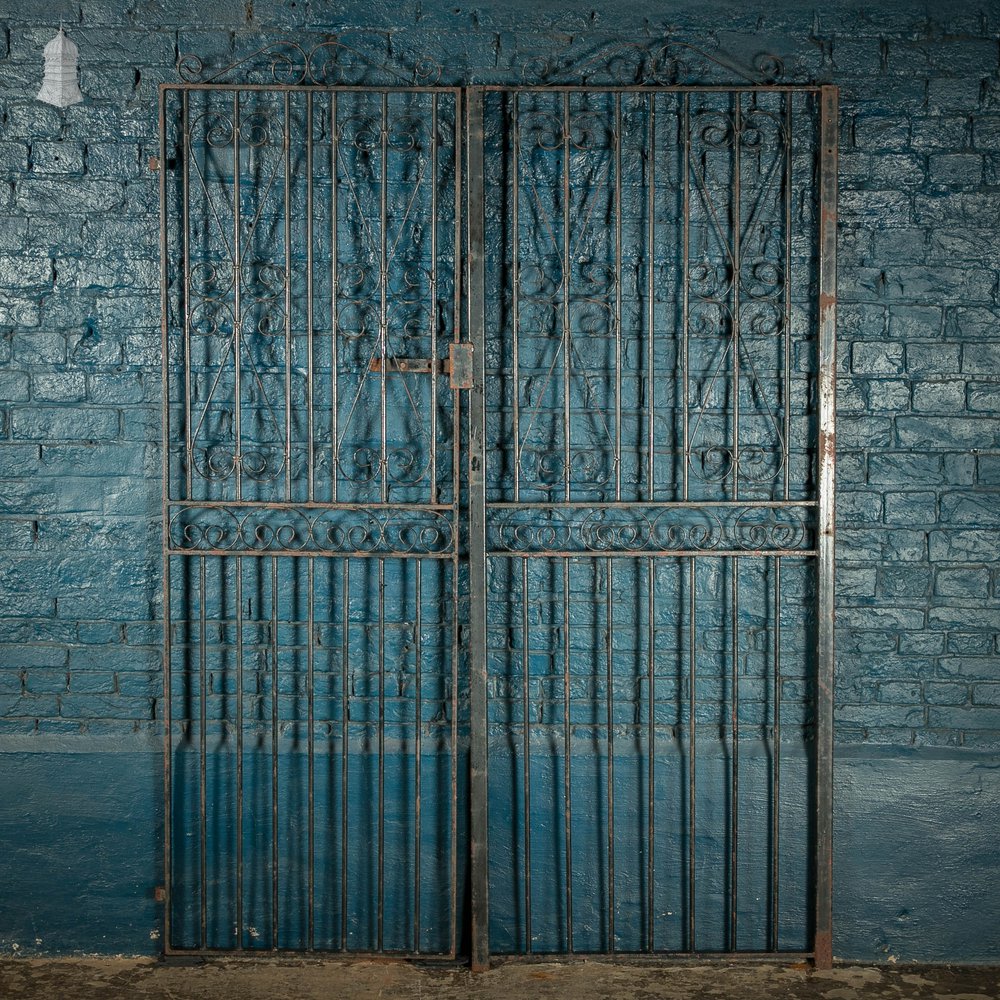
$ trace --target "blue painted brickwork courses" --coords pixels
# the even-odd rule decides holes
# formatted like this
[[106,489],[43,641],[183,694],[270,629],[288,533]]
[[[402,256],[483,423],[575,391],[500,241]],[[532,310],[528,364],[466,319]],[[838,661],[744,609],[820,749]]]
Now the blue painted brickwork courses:
[[[404,59],[423,49],[441,59],[454,79],[508,80],[530,55],[553,51],[554,39],[578,46],[663,31],[664,20],[650,7],[509,6],[385,5],[324,18],[315,6],[271,3],[203,6],[193,30],[186,5],[86,3],[66,22],[81,51],[84,104],[64,112],[33,101],[52,18],[42,4],[0,7],[0,167],[0,449],[3,607],[0,611],[0,716],[3,732],[149,732],[157,717],[159,618],[159,338],[157,180],[147,161],[157,152],[155,85],[173,78],[177,49],[221,59],[284,32],[316,40],[319,28],[379,28]],[[715,34],[707,13],[688,9],[670,23],[687,38],[713,40],[743,59],[765,49],[777,51],[796,78],[835,81],[842,87],[838,556],[838,740],[993,748],[1000,745],[998,545],[1000,538],[1000,340],[997,261],[1000,244],[1000,88],[997,16],[988,6],[957,4],[930,20],[902,5],[878,16],[837,5],[745,18],[728,14],[729,30]]]

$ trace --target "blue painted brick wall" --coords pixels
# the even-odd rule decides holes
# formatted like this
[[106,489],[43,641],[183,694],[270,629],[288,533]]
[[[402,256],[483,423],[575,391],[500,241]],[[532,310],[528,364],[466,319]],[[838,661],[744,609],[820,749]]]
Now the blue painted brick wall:
[[[0,752],[8,751],[12,787],[34,804],[3,819],[4,847],[31,840],[34,817],[91,817],[94,807],[60,792],[60,781],[91,782],[119,838],[88,861],[121,882],[113,897],[138,915],[89,932],[73,926],[65,905],[43,906],[42,950],[148,950],[156,947],[156,916],[147,896],[158,880],[157,725],[160,680],[159,523],[159,333],[157,183],[147,161],[156,151],[156,85],[173,79],[177,51],[193,51],[219,61],[271,38],[340,30],[378,30],[405,62],[424,50],[444,63],[449,78],[471,82],[515,79],[530,56],[674,31],[684,40],[744,57],[775,50],[796,80],[833,81],[842,86],[840,239],[838,593],[838,952],[848,957],[996,958],[996,939],[955,935],[930,918],[899,922],[898,883],[923,862],[927,841],[946,866],[977,864],[977,873],[941,883],[931,871],[914,872],[913,900],[954,897],[969,926],[995,921],[1000,862],[988,830],[998,808],[995,773],[1000,734],[1000,13],[994,3],[770,3],[759,9],[733,3],[498,2],[325,4],[274,0],[197,6],[170,0],[89,0],[59,9],[39,0],[0,0],[0,661]],[[85,103],[63,112],[36,102],[42,51],[62,17],[80,49]],[[100,788],[126,774],[139,788],[129,797],[100,798]],[[0,924],[0,947],[25,939],[25,923]],[[87,767],[39,763],[72,753]],[[994,892],[962,888],[969,877]]]

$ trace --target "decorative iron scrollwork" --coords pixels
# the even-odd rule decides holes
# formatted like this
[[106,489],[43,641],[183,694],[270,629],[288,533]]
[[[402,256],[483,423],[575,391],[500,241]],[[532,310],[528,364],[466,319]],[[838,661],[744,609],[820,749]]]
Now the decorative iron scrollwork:
[[642,42],[612,42],[589,52],[564,54],[554,58],[543,56],[530,57],[522,66],[522,79],[527,84],[642,85],[682,85],[706,82],[720,70],[744,83],[769,84],[782,80],[785,74],[784,62],[779,56],[768,52],[758,53],[749,64],[721,50],[710,52],[668,34],[665,38]]
[[[782,58],[771,52],[759,52],[748,61],[718,48],[710,51],[669,34],[642,42],[612,41],[584,50],[572,47],[556,56],[532,55],[525,57],[520,70],[521,82],[531,85],[583,84],[597,86],[660,85],[688,85],[711,82],[765,85],[783,81],[787,72]],[[182,53],[175,67],[182,81],[194,83],[259,83],[294,86],[462,84],[461,77],[442,82],[443,64],[427,54],[417,55],[407,64],[402,64],[386,36],[375,33],[364,41],[347,44],[341,36],[333,36],[309,44],[283,39],[261,47],[220,68],[207,66],[195,53]],[[376,45],[383,50],[379,55],[371,51]],[[232,79],[238,70],[242,79]]]
[[184,506],[171,509],[169,524],[170,550],[177,552],[222,552],[235,554],[294,553],[422,555],[448,554],[453,550],[455,537],[450,511],[434,510],[413,505],[391,509],[350,507],[326,508],[251,506]]
[[[281,40],[264,46],[219,69],[207,67],[201,58],[191,53],[182,54],[177,63],[177,72],[183,81],[191,83],[263,83],[284,86],[323,86],[377,84],[397,84],[432,85],[440,81],[441,65],[427,56],[418,57],[408,71],[391,66],[357,47],[347,44],[337,35],[309,46],[290,40]],[[239,69],[244,76],[237,82],[229,79]]]
[[494,509],[489,520],[488,545],[493,552],[510,552],[587,554],[699,552],[812,552],[816,540],[811,509],[795,504],[761,507],[736,504],[715,506],[609,506],[598,505],[569,508],[535,505]]

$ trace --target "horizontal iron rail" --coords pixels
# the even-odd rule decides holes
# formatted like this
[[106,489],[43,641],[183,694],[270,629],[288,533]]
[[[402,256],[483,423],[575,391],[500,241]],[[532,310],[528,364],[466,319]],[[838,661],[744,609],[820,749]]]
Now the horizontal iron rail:
[[557,93],[574,92],[597,93],[701,93],[709,92],[735,94],[762,92],[781,93],[820,93],[822,89],[819,85],[771,84],[713,85],[649,84],[623,85],[590,85],[568,84],[536,85],[514,85],[494,84],[476,88],[489,92],[520,93],[532,92],[539,93]]
[[670,549],[665,550],[649,549],[609,549],[588,550],[551,550],[541,549],[519,550],[487,550],[487,556],[493,558],[497,557],[522,558],[567,558],[571,559],[614,558],[637,558],[652,559],[685,557],[690,558],[728,558],[815,557],[819,555],[819,551],[815,549],[727,549],[712,550]]
[[450,86],[425,85],[421,86],[389,85],[383,86],[374,84],[364,85],[280,84],[276,83],[268,84],[189,82],[171,82],[159,84],[160,93],[190,91],[231,92],[236,91],[255,92],[347,93],[405,93],[460,94],[466,88]]
[[487,502],[487,509],[612,509],[637,510],[666,508],[679,509],[723,508],[730,509],[756,508],[773,509],[808,507],[819,507],[819,502],[814,500],[792,501],[738,501],[642,501],[630,502],[578,501],[545,503],[517,502]]

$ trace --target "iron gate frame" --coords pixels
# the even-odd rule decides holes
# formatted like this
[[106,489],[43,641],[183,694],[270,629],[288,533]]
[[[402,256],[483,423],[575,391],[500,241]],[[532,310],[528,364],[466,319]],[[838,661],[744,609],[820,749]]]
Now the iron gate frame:
[[[487,500],[486,495],[486,232],[484,178],[484,98],[490,92],[731,93],[773,92],[806,93],[818,96],[818,237],[815,249],[818,279],[817,438],[817,490],[815,762],[813,950],[804,952],[655,952],[658,960],[769,959],[811,958],[818,969],[832,966],[834,558],[838,151],[839,89],[832,85],[602,85],[368,86],[326,86],[313,83],[260,85],[198,82],[160,85],[159,101],[159,154],[161,310],[163,407],[164,735],[164,887],[159,897],[165,902],[164,954],[172,956],[216,954],[260,956],[260,950],[172,948],[170,937],[172,761],[171,706],[170,544],[169,365],[167,187],[168,159],[166,109],[167,93],[180,90],[261,90],[282,92],[409,91],[456,95],[455,140],[460,167],[455,181],[462,210],[455,250],[466,249],[465,268],[455,265],[456,292],[464,305],[455,314],[455,339],[472,344],[470,397],[463,409],[459,391],[454,391],[456,448],[463,420],[467,419],[468,437],[465,465],[467,497],[464,512],[457,491],[454,499],[456,523],[466,531],[467,551],[454,557],[468,567],[471,600],[467,646],[471,724],[469,754],[468,855],[470,899],[468,921],[470,966],[479,971],[490,965],[488,879],[488,787],[486,629]],[[417,951],[408,957],[430,957]]]

